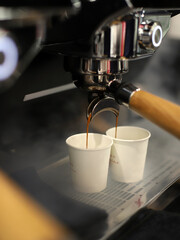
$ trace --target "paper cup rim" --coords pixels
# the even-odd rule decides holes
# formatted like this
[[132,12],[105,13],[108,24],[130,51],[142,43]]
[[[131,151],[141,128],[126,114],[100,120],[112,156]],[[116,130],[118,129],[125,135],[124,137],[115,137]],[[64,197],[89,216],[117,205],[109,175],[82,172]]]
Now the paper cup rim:
[[134,128],[143,130],[147,132],[148,134],[148,136],[143,138],[131,140],[132,139],[127,140],[129,139],[116,138],[111,136],[109,136],[107,132],[112,129],[115,129],[115,127],[110,128],[106,131],[106,135],[113,139],[113,141],[115,141],[120,142],[118,141],[125,142],[138,142],[146,140],[150,138],[151,136],[151,135],[150,131],[144,128],[133,126],[119,126],[116,128]]
[[111,143],[104,146],[105,147],[96,148],[92,148],[88,149],[90,148],[87,149],[79,147],[76,147],[68,143],[68,140],[72,137],[78,136],[81,135],[86,135],[86,133],[77,133],[79,134],[75,134],[70,136],[66,139],[66,143],[68,146],[77,150],[88,151],[98,151],[106,149],[111,147],[113,143],[113,141],[111,137],[107,135],[98,133],[88,133],[88,135],[100,135],[104,137],[109,139],[111,142]]

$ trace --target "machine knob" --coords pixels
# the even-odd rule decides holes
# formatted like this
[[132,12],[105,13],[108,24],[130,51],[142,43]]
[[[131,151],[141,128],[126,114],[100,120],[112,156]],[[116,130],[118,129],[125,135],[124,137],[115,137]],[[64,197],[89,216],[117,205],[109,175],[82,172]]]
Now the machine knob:
[[162,29],[161,25],[157,22],[147,21],[147,20],[143,22],[139,25],[138,34],[138,36],[140,47],[146,49],[150,49],[154,50],[159,47],[162,41]]

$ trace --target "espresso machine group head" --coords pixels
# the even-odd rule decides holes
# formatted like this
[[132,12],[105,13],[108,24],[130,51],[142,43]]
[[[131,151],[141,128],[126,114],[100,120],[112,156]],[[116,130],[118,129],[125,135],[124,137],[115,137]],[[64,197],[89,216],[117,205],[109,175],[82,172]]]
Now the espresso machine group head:
[[[87,113],[87,117],[91,114],[92,118],[97,114],[105,110],[112,110],[117,116],[118,114],[119,104],[129,105],[130,97],[134,91],[139,90],[131,84],[124,83],[122,76],[129,71],[128,65],[129,61],[135,60],[151,56],[158,48],[161,44],[162,40],[168,31],[170,26],[170,20],[173,15],[177,14],[179,8],[177,1],[173,1],[174,6],[165,4],[158,4],[153,1],[151,3],[147,3],[147,1],[104,1],[101,6],[98,13],[100,16],[94,25],[94,17],[88,15],[88,22],[84,21],[83,27],[82,31],[85,36],[80,38],[78,42],[76,39],[76,49],[82,47],[79,52],[75,52],[66,58],[66,64],[67,70],[71,72],[74,83],[78,87],[88,91],[90,104]],[[89,26],[89,21],[92,21],[93,29]],[[102,1],[92,1],[94,4]],[[89,34],[87,34],[87,28],[89,28]],[[73,43],[70,48],[74,49]],[[89,10],[91,9],[89,5]]]
[[73,74],[74,81],[77,86],[92,92],[97,92],[106,91],[111,82],[115,80],[121,82],[122,78],[122,74],[128,72],[128,61],[134,60],[152,55],[160,45],[169,28],[169,21],[171,17],[170,13],[149,11],[139,9],[133,10],[134,9],[127,11],[125,15],[118,15],[111,18],[103,24],[93,33],[91,47],[91,53],[87,56],[71,57],[70,61],[72,61],[70,70]]

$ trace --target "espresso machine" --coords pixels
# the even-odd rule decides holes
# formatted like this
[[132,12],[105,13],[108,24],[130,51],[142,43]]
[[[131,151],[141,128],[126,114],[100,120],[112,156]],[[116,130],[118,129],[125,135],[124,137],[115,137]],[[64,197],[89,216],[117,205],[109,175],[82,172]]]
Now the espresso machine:
[[[180,175],[180,165],[177,138],[180,138],[180,107],[176,104],[143,90],[130,79],[130,83],[126,80],[126,76],[131,70],[131,64],[149,59],[160,49],[170,27],[171,19],[180,13],[180,2],[176,0],[160,2],[156,1],[121,0],[75,0],[33,1],[1,1],[0,6],[0,88],[2,116],[1,159],[1,168],[36,200],[69,229],[73,232],[71,236],[67,230],[61,239],[118,239],[118,237],[130,238],[129,232],[134,233],[132,226],[137,222],[147,222],[146,220],[155,215],[152,209],[162,209],[164,207],[157,208],[160,195],[160,203],[164,203],[166,198],[170,201],[165,190],[170,189],[175,195],[179,195],[179,185],[171,188],[172,184],[178,180]],[[69,114],[74,114],[74,106],[70,100],[73,96],[68,90],[77,91],[74,95],[78,105],[84,111],[76,110],[79,115],[83,114],[93,119],[103,111],[112,111],[117,116],[122,114],[119,105],[123,105],[156,124],[151,126],[155,137],[159,140],[150,146],[152,155],[149,159],[143,180],[134,184],[117,183],[109,180],[107,189],[99,194],[85,195],[77,193],[72,189],[69,182],[68,161],[67,157],[57,155],[57,149],[63,152],[64,148],[63,144],[65,136],[75,131],[68,124],[70,120]],[[57,132],[58,126],[66,123],[69,130],[63,135],[62,140],[57,140],[60,135],[50,135],[52,131]],[[62,92],[62,97],[44,100],[44,96]],[[40,75],[38,70],[41,66],[41,60],[44,67],[45,75]],[[160,154],[155,149],[166,147],[168,152]],[[82,130],[82,125],[79,120],[74,118],[74,123]],[[10,141],[14,132],[18,137],[13,140],[20,143],[19,145]],[[58,108],[64,111],[61,116],[58,115]],[[58,78],[59,84],[53,82],[54,77]],[[48,143],[45,139],[45,134],[49,134]],[[31,164],[35,166],[35,171],[30,168]],[[156,126],[157,125],[166,130],[168,133]],[[57,144],[53,143],[56,136]],[[47,73],[50,66],[52,71]],[[25,133],[18,129],[25,129]],[[87,103],[83,105],[86,98]],[[150,212],[146,208],[150,208]]]
[[[127,1],[116,1],[109,6],[108,2],[101,5],[101,1],[84,1],[79,2],[65,4],[61,3],[50,6],[51,11],[47,11],[48,5],[44,4],[42,9],[40,2],[36,8],[31,2],[21,9],[22,3],[16,6],[10,3],[9,7],[2,7],[1,38],[2,43],[1,56],[2,66],[1,87],[10,86],[18,77],[28,64],[38,52],[42,48],[65,56],[64,64],[66,71],[72,72],[72,79],[77,87],[89,91],[89,100],[95,100],[90,105],[88,112],[93,112],[92,116],[102,110],[108,108],[115,112],[118,107],[112,100],[113,98],[118,103],[127,106],[179,137],[178,129],[179,129],[178,121],[173,119],[173,112],[169,112],[169,108],[176,113],[176,120],[178,117],[179,107],[141,91],[136,87],[123,82],[123,75],[129,71],[127,62],[151,56],[161,44],[162,40],[168,31],[171,17],[178,13],[178,3],[174,2],[167,6],[153,3],[143,3]],[[98,17],[91,16],[92,11]],[[163,104],[163,112],[159,110]],[[23,34],[28,40],[24,41]],[[154,117],[152,112],[158,113]],[[165,116],[166,121],[162,120]],[[169,125],[168,118],[171,123]]]

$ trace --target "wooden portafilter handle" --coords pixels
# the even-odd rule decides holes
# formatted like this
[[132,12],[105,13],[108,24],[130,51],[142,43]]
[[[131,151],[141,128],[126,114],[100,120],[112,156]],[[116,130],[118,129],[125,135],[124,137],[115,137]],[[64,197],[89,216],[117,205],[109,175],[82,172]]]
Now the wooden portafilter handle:
[[119,84],[118,88],[116,83],[116,85],[116,90],[114,90],[115,88],[111,86],[111,89],[113,89],[114,95],[116,100],[119,104],[123,104],[127,106],[131,109],[133,110],[140,115],[154,123],[160,127],[164,129],[178,138],[180,138],[180,106],[157,96],[142,90],[135,87],[131,84]]

